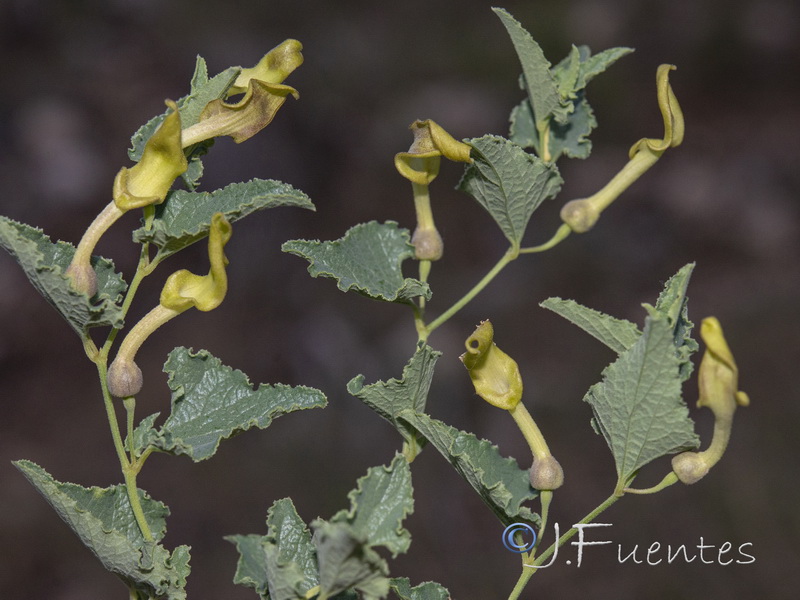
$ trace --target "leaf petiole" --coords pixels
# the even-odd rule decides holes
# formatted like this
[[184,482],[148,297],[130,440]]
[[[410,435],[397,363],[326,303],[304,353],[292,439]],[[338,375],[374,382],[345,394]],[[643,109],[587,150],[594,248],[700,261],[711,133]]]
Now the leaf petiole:
[[508,264],[517,258],[519,254],[519,247],[511,246],[490,271],[466,294],[446,311],[426,326],[420,334],[420,341],[426,341],[429,334],[453,316],[467,304],[489,284],[503,269]]

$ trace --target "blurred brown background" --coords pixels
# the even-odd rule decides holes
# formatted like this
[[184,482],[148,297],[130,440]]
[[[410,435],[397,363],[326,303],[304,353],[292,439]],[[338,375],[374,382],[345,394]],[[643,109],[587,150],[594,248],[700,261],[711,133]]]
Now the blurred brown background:
[[[318,213],[279,208],[243,220],[229,246],[231,293],[213,313],[188,312],[152,337],[139,357],[146,379],[138,415],[169,410],[162,361],[175,344],[207,349],[254,380],[318,386],[330,397],[327,410],[281,417],[266,432],[251,431],[223,444],[217,456],[206,463],[155,455],[140,477],[140,485],[172,508],[166,545],[193,545],[189,598],[253,599],[253,592],[231,584],[237,553],[222,535],[265,532],[265,511],[275,499],[292,495],[303,519],[329,516],[347,505],[346,493],[369,466],[390,461],[401,440],[388,425],[346,393],[344,384],[359,372],[370,382],[399,376],[416,340],[409,310],[336,291],[333,281],[309,279],[304,260],[280,253],[279,244],[292,237],[334,239],[358,221],[392,219],[413,228],[410,188],[393,170],[392,156],[410,145],[409,122],[432,117],[458,138],[507,133],[507,114],[521,97],[516,82],[520,70],[510,42],[486,3],[477,0],[384,2],[80,0],[61,2],[1,0],[0,16],[0,212],[73,243],[108,199],[113,176],[127,161],[128,136],[170,99],[185,95],[198,52],[214,74],[231,64],[251,65],[287,36],[303,41],[307,62],[286,81],[300,90],[300,102],[289,101],[269,128],[240,147],[222,139],[206,161],[205,190],[254,177],[282,179],[311,195]],[[649,497],[626,497],[599,520],[614,524],[596,537],[615,544],[588,549],[578,570],[572,548],[564,549],[558,564],[534,578],[523,598],[699,599],[796,597],[799,532],[797,460],[799,326],[800,190],[800,5],[792,0],[726,1],[545,0],[503,4],[532,32],[553,62],[567,54],[571,42],[588,44],[596,51],[623,44],[637,49],[590,85],[588,95],[600,124],[589,161],[561,161],[564,193],[536,212],[526,242],[537,244],[553,234],[562,201],[592,193],[623,165],[631,142],[662,135],[653,82],[658,63],[675,63],[672,83],[686,115],[687,138],[606,212],[593,232],[571,238],[551,252],[518,260],[465,310],[431,337],[430,344],[443,351],[428,408],[436,417],[490,439],[527,465],[527,449],[509,418],[477,400],[457,358],[463,340],[481,318],[493,318],[499,344],[522,364],[527,402],[568,475],[550,513],[565,529],[606,497],[614,483],[613,463],[602,439],[592,433],[583,394],[614,356],[594,340],[537,306],[547,296],[569,297],[609,313],[642,322],[641,302],[653,302],[664,280],[689,261],[698,261],[690,291],[693,320],[714,313],[724,325],[753,406],[739,412],[729,453],[704,481]],[[29,458],[61,480],[104,487],[121,481],[94,373],[77,339],[4,253],[0,268],[0,598],[64,600],[125,597],[125,589],[103,569],[9,462]],[[416,513],[406,521],[414,540],[409,554],[390,562],[392,574],[439,581],[459,600],[505,599],[519,574],[519,560],[501,547],[499,523],[432,448],[415,461]],[[442,311],[469,288],[502,254],[505,240],[479,206],[453,189],[462,169],[446,164],[432,192],[447,255],[433,270],[431,313]],[[753,565],[711,564],[618,565],[615,546],[700,544],[752,543]],[[144,286],[130,316],[132,322],[155,304],[163,277],[176,268],[207,269],[201,245],[172,260]],[[129,276],[137,255],[128,233],[138,219],[129,215],[105,237],[99,250]],[[711,415],[692,409],[705,444],[710,437]],[[660,480],[668,462],[645,468],[640,484]]]

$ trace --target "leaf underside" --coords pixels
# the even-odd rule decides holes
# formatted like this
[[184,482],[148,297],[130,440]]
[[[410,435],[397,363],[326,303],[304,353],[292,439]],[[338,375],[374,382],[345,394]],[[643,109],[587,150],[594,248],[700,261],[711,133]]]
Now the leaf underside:
[[180,545],[171,553],[158,543],[165,533],[165,517],[170,513],[165,505],[152,499],[139,489],[139,495],[144,513],[155,539],[152,543],[145,541],[133,515],[124,485],[119,485],[108,488],[86,488],[74,484],[58,482],[43,469],[31,462],[22,460],[14,463],[62,518],[109,571],[120,577],[126,584],[148,597],[156,597],[168,600],[184,600],[186,579],[189,573],[189,547]]
[[273,600],[302,600],[308,590],[319,585],[321,594],[334,600],[354,600],[358,597],[377,600],[386,596],[392,583],[388,576],[388,565],[375,550],[378,545],[388,549],[394,554],[407,551],[411,536],[400,524],[413,511],[413,493],[408,462],[398,453],[390,465],[370,468],[350,493],[350,509],[340,511],[329,520],[316,519],[312,522],[313,536],[297,513],[290,499],[286,498],[275,502],[268,513],[268,535],[231,536],[226,539],[236,544],[240,556],[234,582],[254,588],[261,598]]
[[555,197],[563,182],[555,166],[527,153],[518,145],[501,137],[489,135],[465,141],[471,145],[474,162],[467,167],[457,188],[474,197],[493,218],[513,246],[520,246],[532,214],[545,199]]
[[161,428],[157,430],[152,427],[156,414],[146,418],[134,434],[134,440],[140,450],[150,446],[171,454],[186,454],[195,462],[207,459],[215,454],[221,441],[253,427],[264,429],[270,425],[275,417],[299,410],[324,407],[327,401],[323,393],[318,390],[302,386],[293,387],[280,384],[253,387],[244,373],[226,366],[206,351],[193,352],[180,346],[170,353],[164,369],[169,374],[168,385],[172,391],[171,412]]
[[351,227],[340,240],[322,242],[318,241],[292,240],[283,244],[282,250],[299,256],[309,261],[308,271],[314,277],[322,276],[335,279],[339,289],[346,292],[352,290],[371,298],[384,301],[408,303],[420,296],[430,299],[430,290],[428,285],[415,279],[402,277],[401,263],[414,255],[414,249],[411,245],[408,231],[398,227],[397,223],[389,221],[383,224],[372,221]]
[[316,209],[307,195],[287,184],[278,181],[255,179],[247,182],[235,183],[211,192],[194,192],[178,190],[171,191],[165,202],[156,208],[156,216],[150,229],[141,228],[133,232],[133,240],[139,243],[150,242],[158,246],[160,258],[164,258],[208,236],[212,216],[219,211],[231,223],[257,211],[282,206],[290,206],[312,210]]
[[522,504],[536,498],[539,493],[530,486],[528,471],[520,468],[512,458],[502,457],[496,446],[485,440],[481,440],[471,433],[460,431],[423,413],[436,360],[440,354],[423,344],[404,368],[402,379],[365,385],[363,376],[358,376],[349,382],[348,391],[369,406],[385,419],[394,425],[407,442],[420,437],[435,446],[473,488],[505,525],[521,521],[537,523],[539,517]]
[[0,216],[0,245],[16,259],[35,288],[67,321],[76,332],[83,337],[89,328],[104,326],[121,327],[123,323],[120,302],[127,285],[119,274],[115,272],[113,263],[105,258],[93,257],[92,265],[97,275],[98,293],[92,298],[72,288],[71,281],[65,274],[75,252],[75,247],[65,242],[53,242],[39,229]]

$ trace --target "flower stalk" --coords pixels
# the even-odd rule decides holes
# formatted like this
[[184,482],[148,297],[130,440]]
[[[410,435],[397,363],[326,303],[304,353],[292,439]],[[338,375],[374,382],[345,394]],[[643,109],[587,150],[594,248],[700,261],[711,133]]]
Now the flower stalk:
[[210,311],[220,305],[227,292],[227,275],[225,269],[228,262],[224,254],[224,247],[231,238],[233,228],[222,213],[216,213],[212,218],[209,234],[208,252],[210,265],[209,274],[202,276],[196,275],[186,270],[177,271],[168,278],[162,290],[159,303],[130,330],[122,342],[115,358],[108,371],[108,389],[113,396],[124,398],[135,396],[140,390],[143,384],[142,373],[135,361],[135,357],[139,349],[146,339],[160,327],[189,308],[194,307],[202,311]]
[[662,139],[644,138],[635,143],[629,151],[629,162],[600,190],[588,198],[573,200],[564,205],[561,211],[561,218],[575,233],[583,233],[589,231],[596,223],[601,213],[623,193],[629,186],[654,165],[668,148],[678,146],[683,141],[685,125],[681,108],[669,83],[669,73],[676,66],[663,64],[658,67],[657,74],[657,99],[664,123],[664,135]]

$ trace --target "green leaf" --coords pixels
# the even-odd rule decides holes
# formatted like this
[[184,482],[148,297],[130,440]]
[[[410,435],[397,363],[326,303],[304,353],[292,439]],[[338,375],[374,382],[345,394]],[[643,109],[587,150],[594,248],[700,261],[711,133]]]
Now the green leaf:
[[615,318],[590,308],[583,306],[572,300],[564,300],[560,298],[548,298],[539,305],[550,310],[561,316],[579,327],[600,341],[619,354],[631,347],[639,338],[641,333],[637,326],[629,321]]
[[311,524],[314,529],[313,541],[315,545],[318,559],[320,580],[320,591],[326,598],[350,589],[358,591],[364,600],[376,600],[384,598],[389,593],[388,565],[375,551],[370,548],[364,536],[355,531],[352,525],[344,522],[331,523],[318,519]]
[[401,526],[402,521],[413,512],[413,493],[410,468],[402,454],[397,454],[389,466],[378,466],[369,469],[366,475],[358,480],[357,488],[351,491],[348,496],[352,505],[349,511],[340,511],[329,521],[332,523],[347,522],[370,547],[383,546],[390,550],[393,556],[407,551],[411,542],[410,533]]
[[189,570],[189,548],[181,545],[171,553],[157,543],[165,533],[165,518],[169,512],[165,505],[151,499],[145,492],[138,490],[145,517],[155,538],[154,543],[145,541],[134,518],[124,486],[120,485],[107,488],[85,488],[74,484],[57,482],[43,469],[30,461],[16,461],[15,465],[29,480],[109,571],[119,576],[124,582],[147,596],[175,600],[186,599],[185,586]]
[[423,441],[415,430],[404,421],[398,419],[398,415],[406,409],[416,413],[424,413],[435,365],[441,353],[433,350],[430,346],[422,344],[404,368],[401,380],[394,379],[365,386],[363,374],[353,378],[347,385],[348,392],[361,400],[394,426],[400,433],[408,445],[417,446]]
[[527,153],[518,145],[501,137],[489,135],[465,141],[473,147],[472,155],[474,162],[467,167],[457,187],[473,196],[492,216],[512,245],[519,247],[532,214],[546,198],[553,197],[557,194],[563,182],[555,165],[546,163],[538,158]]
[[[234,544],[239,554],[236,571],[233,580],[235,584],[253,588],[260,597],[265,600],[271,599],[269,591],[269,580],[265,547],[267,536],[262,536],[255,534],[237,535],[225,536],[226,540]],[[297,596],[288,596],[293,600]]]
[[383,224],[373,221],[354,226],[339,240],[329,242],[294,240],[283,243],[282,250],[303,257],[310,262],[308,270],[313,277],[321,276],[336,279],[338,288],[346,292],[352,289],[368,297],[384,301],[410,303],[413,298],[420,296],[430,299],[430,290],[427,284],[411,278],[403,278],[401,267],[403,261],[414,256],[414,249],[411,245],[408,231],[398,227],[397,223],[390,221]]
[[[562,105],[567,109],[562,120],[550,122],[548,136],[548,149],[551,161],[555,161],[561,156],[584,159],[588,157],[591,151],[590,133],[597,125],[593,112],[585,97],[585,86],[596,76],[604,71],[621,57],[633,51],[629,48],[620,47],[607,50],[593,56],[587,46],[573,47],[570,54],[550,71],[557,86]],[[540,136],[534,117],[534,109],[528,97],[512,110],[510,118],[511,125],[510,132],[511,140],[526,148],[533,148],[541,155]]]
[[675,351],[672,326],[663,315],[653,314],[647,318],[643,333],[633,346],[621,354],[617,360],[604,370],[602,382],[592,386],[584,399],[592,406],[596,424],[611,449],[616,465],[620,486],[626,485],[641,467],[653,460],[667,454],[695,448],[699,445],[699,439],[694,432],[693,422],[688,416],[688,410],[681,396],[680,362]]
[[392,578],[390,581],[390,587],[400,600],[450,600],[450,595],[446,588],[435,582],[425,582],[412,588],[408,578]]
[[564,124],[555,123],[551,126],[549,134],[549,149],[551,160],[555,161],[562,155],[572,158],[585,159],[590,155],[592,146],[589,136],[591,131],[598,125],[592,110],[584,96],[583,91],[577,93],[574,103],[574,109],[569,115]]
[[522,66],[526,87],[533,111],[534,121],[541,128],[551,116],[559,123],[565,122],[568,111],[562,104],[557,85],[550,70],[550,63],[545,57],[540,46],[536,43],[528,32],[504,9],[492,8],[501,20],[510,37]]
[[552,69],[552,74],[558,86],[560,96],[564,99],[574,98],[577,92],[584,89],[593,78],[608,69],[611,65],[624,56],[633,52],[633,48],[623,47],[616,47],[605,50],[593,56],[588,46],[577,47],[573,45],[570,54]]
[[105,258],[93,257],[92,264],[97,274],[98,293],[91,300],[86,294],[75,291],[71,285],[71,280],[64,274],[70,263],[75,252],[75,246],[59,241],[54,243],[39,229],[0,216],[0,245],[16,259],[33,285],[42,295],[67,321],[76,332],[83,337],[89,328],[102,326],[123,327],[123,314],[119,304],[127,285],[119,274],[115,272],[113,263]]
[[480,440],[472,434],[455,429],[424,414],[425,406],[436,361],[441,354],[422,344],[404,369],[402,380],[394,379],[365,386],[363,376],[358,376],[348,383],[348,391],[360,399],[397,428],[408,444],[419,444],[418,439],[430,441],[479,494],[505,524],[521,521],[538,522],[538,517],[521,504],[536,497],[538,492],[530,487],[528,472],[519,468],[514,459],[502,457],[495,446],[484,440]]
[[398,415],[400,419],[405,420],[430,442],[472,487],[505,525],[517,522],[539,523],[539,516],[522,504],[538,497],[538,491],[530,486],[528,469],[520,469],[515,459],[502,457],[495,445],[488,441],[477,438],[474,434],[461,431],[427,415],[406,411]]
[[[177,101],[181,118],[181,125],[183,130],[198,122],[202,111],[209,102],[224,97],[226,92],[231,86],[240,72],[241,67],[231,67],[209,80],[206,61],[198,55],[194,74],[191,81],[191,92]],[[152,118],[135,132],[131,138],[131,147],[128,151],[130,159],[136,162],[140,160],[146,143],[167,115],[168,109],[161,114]],[[189,167],[182,177],[188,187],[192,189],[196,187],[203,172],[203,167],[200,158],[213,143],[213,139],[196,145],[188,157]]]
[[287,184],[278,181],[256,179],[242,183],[235,183],[211,192],[193,192],[181,190],[172,191],[164,203],[156,207],[156,216],[150,229],[141,228],[133,232],[133,240],[140,243],[153,242],[159,249],[159,257],[165,258],[191,244],[208,236],[212,216],[218,212],[223,213],[227,220],[232,223],[256,211],[281,206],[292,206],[312,210],[316,209],[307,195]]
[[512,109],[509,120],[510,122],[510,140],[524,148],[533,148],[537,154],[541,154],[541,150],[539,142],[539,135],[535,124],[530,100],[526,98],[518,105]]
[[269,510],[267,520],[268,532],[266,536],[251,535],[241,536],[229,536],[224,539],[235,543],[240,554],[234,582],[254,588],[262,598],[273,600],[293,600],[305,597],[305,593],[319,583],[315,550],[311,540],[311,534],[288,497],[275,502]]
[[690,359],[692,354],[699,349],[699,345],[691,336],[693,323],[688,317],[688,299],[686,295],[689,281],[696,263],[689,263],[683,267],[672,277],[668,280],[663,291],[660,295],[653,310],[665,316],[673,328],[673,339],[680,362],[681,381],[687,381],[693,370],[693,365]]
[[215,454],[221,441],[252,427],[263,429],[269,426],[275,417],[298,410],[326,406],[326,397],[318,390],[302,386],[294,387],[280,384],[272,385],[262,384],[255,390],[244,373],[221,364],[220,360],[205,351],[194,352],[181,346],[171,352],[163,370],[169,374],[168,384],[172,392],[171,413],[160,430],[145,430],[135,434],[135,438],[170,454],[186,454],[196,462],[209,458]]

